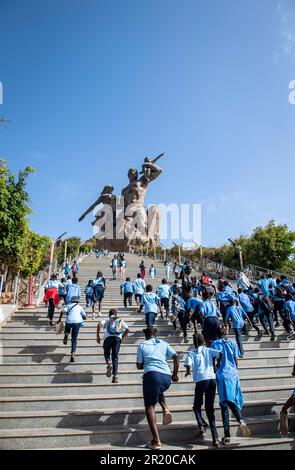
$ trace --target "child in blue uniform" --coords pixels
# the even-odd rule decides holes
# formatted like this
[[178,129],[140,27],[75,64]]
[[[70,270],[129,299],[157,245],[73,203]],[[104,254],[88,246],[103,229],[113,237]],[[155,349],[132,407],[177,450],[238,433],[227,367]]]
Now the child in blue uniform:
[[230,445],[230,436],[229,407],[240,426],[241,431],[244,437],[250,437],[251,432],[242,416],[241,412],[243,405],[243,399],[237,366],[237,361],[240,355],[237,345],[234,341],[225,338],[225,329],[222,327],[218,327],[216,333],[218,339],[211,343],[211,348],[222,352],[222,358],[216,373],[217,384],[222,415],[222,418],[224,430],[224,438],[220,441],[225,445]]

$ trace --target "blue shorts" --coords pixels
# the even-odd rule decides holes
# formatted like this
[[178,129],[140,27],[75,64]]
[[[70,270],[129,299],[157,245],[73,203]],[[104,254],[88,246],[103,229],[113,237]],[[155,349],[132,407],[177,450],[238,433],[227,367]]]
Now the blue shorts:
[[144,402],[145,406],[152,406],[156,405],[159,401],[161,395],[170,387],[171,383],[171,375],[165,374],[160,372],[152,371],[144,374],[143,379],[143,390]]

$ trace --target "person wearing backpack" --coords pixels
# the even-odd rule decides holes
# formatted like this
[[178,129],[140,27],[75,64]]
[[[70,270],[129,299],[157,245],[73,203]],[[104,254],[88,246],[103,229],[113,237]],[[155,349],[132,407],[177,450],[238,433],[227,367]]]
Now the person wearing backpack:
[[124,307],[127,308],[127,300],[130,307],[131,306],[132,306],[133,287],[133,283],[131,282],[130,277],[127,277],[125,281],[121,284],[120,289],[120,295],[122,295],[123,293],[124,299]]
[[65,305],[66,303],[66,289],[67,287],[66,283],[66,279],[65,278],[61,278],[60,284],[58,288],[58,294],[61,301],[62,299]]
[[66,304],[67,304],[71,303],[71,299],[72,297],[76,297],[80,298],[81,296],[81,292],[80,287],[78,284],[78,278],[74,276],[72,280],[72,283],[67,285],[66,292]]
[[87,285],[84,290],[84,292],[86,296],[86,307],[88,308],[92,308],[94,300],[94,297],[92,280],[89,280]]
[[93,313],[93,319],[95,319],[95,308],[97,301],[98,303],[98,316],[101,316],[101,311],[102,301],[104,297],[104,294],[106,286],[106,282],[101,271],[98,271],[96,278],[92,280],[93,292],[93,307],[92,305]]
[[[109,311],[109,318],[106,320],[102,320],[98,322],[97,329],[97,342],[99,345],[101,341],[100,336],[101,327],[105,329],[103,347],[104,351],[104,355],[107,367],[106,372],[106,376],[110,378],[113,374],[112,383],[118,383],[118,371],[119,355],[121,344],[129,332],[128,325],[120,318],[118,318],[117,312],[114,308]],[[112,361],[110,360],[112,355]]]
[[75,362],[74,356],[76,351],[77,345],[77,341],[80,328],[83,326],[83,320],[86,320],[86,314],[85,312],[79,303],[79,297],[73,296],[71,299],[70,303],[65,306],[61,311],[59,319],[57,323],[60,323],[62,318],[63,313],[66,313],[67,317],[65,327],[65,333],[64,337],[63,344],[66,345],[68,340],[68,336],[71,332],[71,355],[70,362]]

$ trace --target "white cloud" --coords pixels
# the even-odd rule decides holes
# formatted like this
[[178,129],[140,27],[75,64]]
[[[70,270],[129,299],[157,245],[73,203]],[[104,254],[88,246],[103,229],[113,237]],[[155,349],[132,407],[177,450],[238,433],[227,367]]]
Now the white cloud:
[[291,12],[292,11],[286,9],[284,4],[280,1],[277,5],[277,9],[279,14],[280,22],[280,32],[279,32],[282,42],[283,48],[285,55],[294,59],[295,59],[295,13]]

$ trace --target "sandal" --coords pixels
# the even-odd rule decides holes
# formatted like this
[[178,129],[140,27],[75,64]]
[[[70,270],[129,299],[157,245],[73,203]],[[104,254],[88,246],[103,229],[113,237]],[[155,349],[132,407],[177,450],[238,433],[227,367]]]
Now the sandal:
[[163,414],[163,416],[162,425],[168,425],[172,423],[172,415],[170,411],[167,411],[167,412]]
[[161,448],[161,444],[155,444],[151,441],[150,443],[146,445],[146,447],[152,450],[160,450]]

